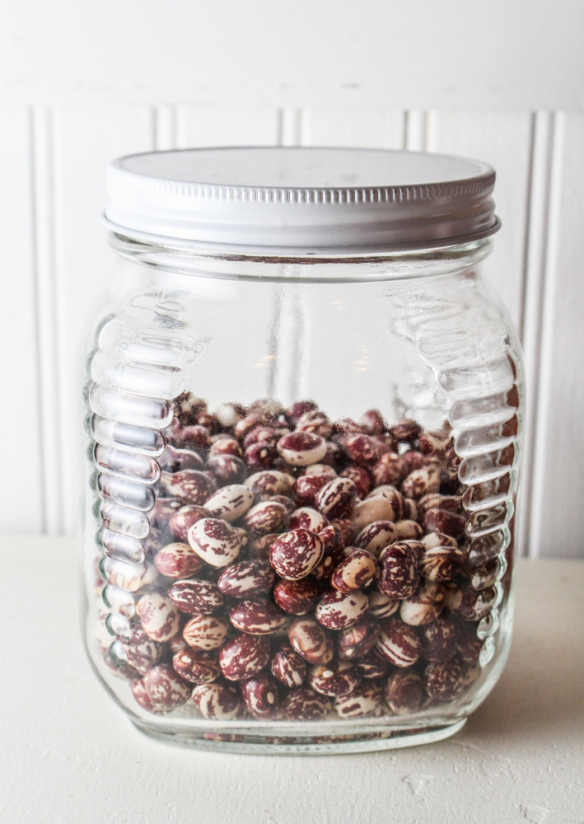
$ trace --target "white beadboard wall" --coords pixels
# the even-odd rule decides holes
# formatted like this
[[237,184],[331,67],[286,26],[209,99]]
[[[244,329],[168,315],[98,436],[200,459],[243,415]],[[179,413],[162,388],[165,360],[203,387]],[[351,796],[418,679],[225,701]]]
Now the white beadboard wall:
[[5,434],[4,469],[0,474],[1,530],[73,534],[76,528],[80,488],[78,440],[70,434],[78,430],[80,379],[85,321],[111,260],[100,218],[105,198],[105,167],[109,159],[122,153],[159,148],[228,144],[343,145],[421,149],[474,156],[492,163],[498,171],[496,198],[503,225],[487,268],[487,277],[504,299],[524,343],[529,384],[523,498],[520,510],[520,551],[529,556],[583,556],[584,512],[584,440],[581,420],[584,407],[584,374],[578,363],[584,351],[584,290],[578,287],[582,273],[580,237],[584,216],[584,114],[577,112],[461,110],[400,110],[344,106],[303,108],[115,105],[102,106],[6,107],[0,108],[0,222],[4,235],[3,285],[0,306],[2,349],[0,427]]
[[97,5],[61,0],[48,4],[21,0],[3,18],[0,30],[0,234],[3,256],[0,271],[0,429],[4,437],[0,483],[0,531],[70,534],[76,530],[80,495],[79,399],[86,319],[112,261],[99,217],[105,202],[105,166],[111,158],[124,153],[176,147],[237,144],[370,146],[456,153],[484,159],[497,168],[496,201],[503,224],[485,274],[503,298],[524,342],[528,384],[522,501],[519,516],[521,554],[533,556],[584,557],[584,369],[584,299],[580,243],[584,214],[584,4],[582,0],[442,1],[343,0],[333,6],[324,0],[225,0],[215,4],[200,0],[103,0]]

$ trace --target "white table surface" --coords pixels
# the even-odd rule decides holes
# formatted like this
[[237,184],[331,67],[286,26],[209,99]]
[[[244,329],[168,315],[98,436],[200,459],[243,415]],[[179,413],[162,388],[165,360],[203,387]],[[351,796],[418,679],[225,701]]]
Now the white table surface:
[[491,824],[495,822],[583,824],[584,812],[584,561],[526,561],[518,563],[516,627],[509,664],[492,694],[457,736],[444,742],[400,751],[338,756],[249,756],[198,752],[155,742],[138,733],[97,683],[84,654],[79,625],[79,578],[75,543],[67,539],[0,537],[0,601],[4,618],[0,627],[0,824],[127,824],[155,822],[159,824],[312,824],[426,824]]

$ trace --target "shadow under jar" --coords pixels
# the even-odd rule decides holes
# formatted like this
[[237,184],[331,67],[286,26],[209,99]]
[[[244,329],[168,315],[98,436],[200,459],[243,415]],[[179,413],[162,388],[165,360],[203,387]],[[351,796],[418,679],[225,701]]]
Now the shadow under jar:
[[484,286],[479,270],[498,225],[491,198],[495,172],[480,162],[427,154],[366,150],[241,148],[176,151],[129,156],[109,167],[107,221],[120,269],[108,312],[97,325],[86,387],[91,464],[86,524],[87,646],[95,671],[137,727],[151,736],[199,747],[245,752],[344,752],[393,748],[440,740],[456,732],[492,689],[504,666],[510,644],[514,521],[523,392],[520,348],[505,313]]

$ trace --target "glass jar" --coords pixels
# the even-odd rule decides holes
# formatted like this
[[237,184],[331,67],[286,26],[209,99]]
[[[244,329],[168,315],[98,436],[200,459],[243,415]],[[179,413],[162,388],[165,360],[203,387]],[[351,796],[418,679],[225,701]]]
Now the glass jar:
[[201,747],[246,752],[349,752],[400,747],[443,739],[459,730],[496,683],[508,655],[512,614],[513,533],[523,396],[520,345],[504,311],[483,283],[479,269],[498,225],[491,196],[495,173],[483,163],[427,154],[362,150],[247,148],[154,153],[124,157],[110,166],[106,218],[119,264],[107,311],[97,323],[86,388],[90,473],[85,536],[86,642],[95,671],[134,724],[149,735]]

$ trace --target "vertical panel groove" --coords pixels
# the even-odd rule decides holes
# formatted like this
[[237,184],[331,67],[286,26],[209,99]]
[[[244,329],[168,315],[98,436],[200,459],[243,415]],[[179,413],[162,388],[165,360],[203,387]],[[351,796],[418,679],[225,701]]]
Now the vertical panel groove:
[[550,191],[554,145],[553,135],[554,119],[552,114],[545,112],[536,112],[532,119],[531,159],[528,193],[527,230],[523,286],[523,295],[520,327],[525,356],[526,372],[526,402],[524,448],[522,465],[523,473],[523,484],[522,502],[519,515],[519,554],[535,557],[538,545],[531,543],[537,533],[531,531],[532,515],[535,511],[533,502],[536,439],[538,424],[538,401],[540,390],[540,366],[544,353],[541,333],[548,257],[548,233],[550,218]]
[[153,151],[156,147],[157,137],[157,111],[155,106],[149,107],[150,125],[150,140]]
[[406,113],[405,136],[405,147],[411,151],[422,151],[426,150],[428,139],[428,114],[420,110],[410,110]]
[[153,109],[153,142],[156,150],[165,150],[177,148],[177,111],[175,107],[171,106],[160,106]]
[[175,136],[176,142],[176,148],[182,149],[183,148],[188,148],[187,133],[187,115],[185,106],[180,105],[175,107],[175,124],[176,132]]
[[58,110],[53,110],[51,122],[51,158],[52,250],[55,311],[54,317],[55,335],[55,368],[58,395],[57,404],[58,415],[57,422],[59,433],[59,449],[60,483],[59,492],[62,502],[62,510],[60,531],[68,535],[73,535],[77,526],[77,513],[73,506],[72,483],[74,483],[66,457],[72,435],[72,415],[76,399],[71,397],[68,376],[71,344],[69,331],[70,321],[67,310],[68,286],[64,263],[67,226],[63,223],[63,215],[58,205],[63,199],[62,187],[63,183],[62,130]]
[[402,149],[407,149],[408,139],[408,132],[409,112],[406,110],[404,110],[403,115],[402,143]]
[[60,534],[63,527],[61,461],[59,422],[59,393],[57,339],[57,322],[54,233],[54,156],[53,112],[49,108],[38,108],[32,109],[32,156],[34,211],[34,262],[36,286],[36,306],[38,337],[38,357],[40,382],[41,469],[43,481],[44,530],[50,534]]
[[[47,529],[47,510],[45,493],[46,485],[46,472],[44,451],[42,447],[43,441],[43,404],[41,392],[41,369],[40,354],[41,346],[39,330],[40,322],[39,293],[36,233],[35,182],[34,174],[35,164],[34,109],[28,108],[27,115],[28,159],[30,171],[28,182],[30,201],[30,225],[31,233],[29,238],[32,248],[31,265],[32,302],[28,304],[28,308],[32,308],[33,320],[32,324],[34,341],[34,371],[28,377],[30,384],[34,386],[34,391],[30,391],[30,398],[35,400],[36,413],[33,417],[36,429],[36,437],[31,437],[30,442],[39,449],[36,455],[38,474],[37,487],[40,494],[36,497],[40,511],[37,519],[37,526],[43,534]],[[27,519],[25,529],[30,529],[30,523]],[[18,364],[22,369],[22,362]]]
[[298,133],[298,141],[300,146],[307,146],[310,142],[309,133],[310,135],[310,110],[305,108],[298,111],[298,117],[299,124]]
[[300,110],[289,108],[284,108],[279,111],[278,143],[282,146],[296,146],[300,145],[301,131],[301,115]]
[[541,161],[539,152],[537,162],[536,159],[536,132],[538,135],[537,148],[540,148],[541,138],[538,128],[542,112],[532,112],[530,119],[529,152],[529,172],[525,194],[525,228],[523,246],[523,264],[519,313],[517,326],[520,339],[523,345],[525,338],[526,312],[526,303],[528,299],[529,280],[530,244],[533,236],[531,225],[534,213],[532,202],[534,195],[534,179],[541,171]]
[[[535,203],[532,207],[532,200],[541,185],[541,152],[536,156],[536,134],[538,122],[538,113],[532,113],[530,119],[529,154],[529,172],[525,195],[525,226],[523,248],[523,264],[520,301],[519,306],[518,331],[524,354],[526,386],[526,394],[524,418],[524,445],[521,460],[521,489],[517,503],[517,534],[516,551],[519,557],[527,557],[529,549],[529,515],[531,510],[533,425],[534,421],[530,397],[536,397],[535,376],[531,368],[532,346],[526,347],[526,320],[528,313],[527,304],[530,300],[529,313],[539,313],[539,289],[535,288],[535,277],[539,283],[542,268],[538,266],[535,274],[529,270],[533,256],[529,254],[531,241],[536,237],[543,237],[532,232],[532,223],[535,217]],[[537,141],[537,148],[540,149],[541,139]]]
[[550,481],[545,474],[546,454],[553,446],[547,439],[549,432],[549,415],[551,407],[548,391],[552,384],[553,356],[554,305],[557,276],[558,245],[560,238],[560,212],[562,173],[564,113],[556,113],[550,116],[541,115],[542,131],[548,116],[546,153],[549,172],[545,188],[539,195],[542,202],[542,230],[547,224],[547,237],[541,250],[542,292],[541,305],[538,322],[530,333],[536,344],[532,362],[533,378],[536,382],[536,392],[532,396],[533,424],[532,443],[527,446],[531,454],[531,504],[527,534],[530,544],[528,548],[530,557],[536,558],[541,556],[542,519],[550,514],[546,502]]

